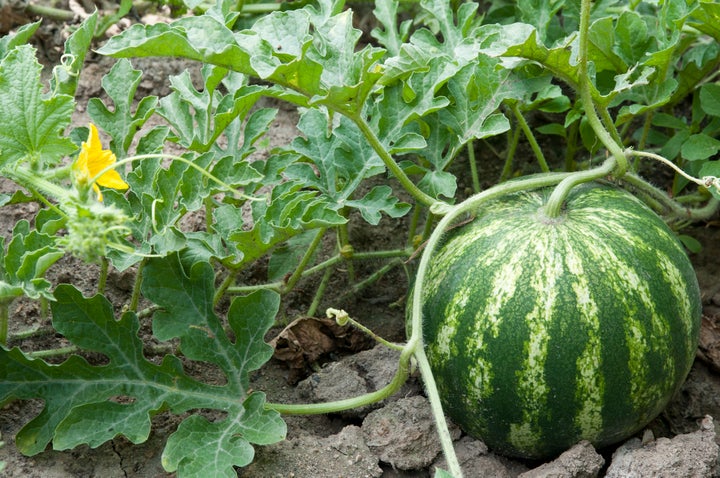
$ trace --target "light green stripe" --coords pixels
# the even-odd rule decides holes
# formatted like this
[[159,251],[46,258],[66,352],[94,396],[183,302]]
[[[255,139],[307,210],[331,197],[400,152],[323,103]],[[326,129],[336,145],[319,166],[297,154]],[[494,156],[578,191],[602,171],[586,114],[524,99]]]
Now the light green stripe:
[[[697,311],[693,310],[693,306],[690,298],[688,294],[688,285],[683,274],[671,258],[658,252],[657,259],[660,269],[662,270],[664,279],[669,283],[671,287],[670,291],[680,308],[680,320],[684,328],[683,334],[686,339],[685,348],[688,353],[693,352],[696,346],[697,332],[694,330],[697,323]],[[678,252],[684,254],[683,250]]]
[[531,291],[521,291],[535,298],[535,305],[525,319],[530,329],[523,353],[523,364],[517,373],[518,383],[518,399],[523,410],[523,422],[510,425],[509,440],[514,446],[524,448],[537,446],[537,439],[542,436],[542,429],[539,421],[542,411],[547,409],[549,388],[547,384],[546,365],[549,343],[551,339],[548,326],[553,324],[558,295],[558,283],[563,279],[564,271],[562,253],[558,253],[558,245],[554,235],[545,230],[538,232],[533,242],[534,250],[523,254],[526,257],[534,257],[538,259],[526,273],[533,274],[530,280]]
[[590,288],[581,259],[573,248],[568,248],[565,259],[565,263],[568,273],[576,277],[572,287],[579,312],[579,321],[589,330],[587,344],[576,362],[576,396],[580,408],[575,419],[575,424],[580,430],[583,436],[590,440],[599,436],[603,430],[602,410],[604,401],[603,397],[605,385],[604,376],[598,372],[601,368],[602,346],[600,340],[600,326],[598,306],[591,296]]
[[[612,289],[616,299],[625,312],[625,339],[629,355],[628,368],[632,376],[630,382],[630,402],[641,407],[654,402],[661,393],[661,385],[653,382],[650,378],[646,360],[649,353],[667,348],[668,334],[669,330],[664,318],[656,309],[655,301],[646,281],[639,277],[635,270],[638,265],[626,262],[634,258],[618,257],[613,247],[603,246],[596,251],[592,250],[595,260],[613,265],[606,277],[606,284]],[[650,250],[656,247],[644,242],[642,237],[635,235],[633,230],[624,235],[611,228],[609,223],[596,222],[587,226],[586,234],[593,236],[592,244],[603,244],[604,234],[613,234],[617,240],[623,239],[631,246],[639,250]],[[622,217],[621,221],[632,223],[638,227],[649,226],[652,230],[654,225],[646,225],[646,218],[626,213],[618,210],[615,215]],[[667,373],[673,369],[673,358],[668,354],[664,354],[665,362],[662,366]],[[645,313],[651,317],[649,324],[644,317]],[[652,343],[648,342],[647,337],[653,337]]]

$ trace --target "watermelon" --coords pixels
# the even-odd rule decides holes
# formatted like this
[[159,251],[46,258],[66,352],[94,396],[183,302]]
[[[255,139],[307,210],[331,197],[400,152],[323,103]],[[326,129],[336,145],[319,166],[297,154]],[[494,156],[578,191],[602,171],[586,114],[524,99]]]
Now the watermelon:
[[483,205],[473,221],[449,231],[429,264],[423,294],[423,336],[425,348],[446,413],[469,434],[481,439],[496,452],[510,456],[537,459],[551,458],[584,438],[600,448],[630,437],[659,414],[684,382],[692,364],[698,342],[701,313],[700,291],[693,268],[678,238],[654,212],[628,192],[608,184],[592,182],[572,188],[558,217],[547,217],[543,207],[552,190],[538,190],[508,195]]

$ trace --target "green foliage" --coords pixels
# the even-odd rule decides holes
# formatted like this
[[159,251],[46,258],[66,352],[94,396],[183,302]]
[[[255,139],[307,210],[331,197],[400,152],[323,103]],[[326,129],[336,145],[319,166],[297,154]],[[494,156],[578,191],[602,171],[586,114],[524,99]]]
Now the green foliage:
[[179,338],[186,358],[216,364],[226,379],[225,386],[212,385],[188,376],[177,356],[167,354],[159,364],[146,360],[138,333],[138,317],[130,311],[117,320],[113,315],[112,305],[101,295],[86,299],[71,285],[60,285],[54,291],[53,325],[57,331],[85,350],[101,353],[109,361],[107,365],[94,366],[76,355],[57,366],[31,359],[18,348],[0,352],[0,369],[3,379],[0,389],[0,400],[11,398],[43,398],[45,409],[17,434],[17,446],[24,453],[32,455],[43,451],[52,439],[54,449],[62,450],[85,444],[95,447],[121,434],[135,444],[146,440],[150,432],[152,416],[166,408],[177,414],[200,408],[222,410],[226,416],[213,422],[196,415],[186,418],[169,440],[163,455],[163,463],[168,471],[178,471],[184,476],[234,476],[233,466],[244,466],[252,460],[252,444],[267,444],[283,439],[286,427],[276,412],[263,410],[264,394],[249,391],[248,374],[270,358],[272,350],[262,339],[272,323],[279,304],[279,295],[269,291],[261,291],[233,301],[227,319],[235,340],[229,339],[212,307],[214,273],[207,263],[198,263],[187,271],[176,255],[148,262],[142,287],[146,297],[164,308],[153,320],[153,330],[160,340]]
[[[41,66],[36,59],[34,49],[27,45],[20,45],[7,53],[0,63],[0,109],[3,113],[0,117],[0,167],[5,167],[26,158],[39,166],[57,164],[62,157],[75,151],[75,145],[67,138],[61,135],[62,131],[69,126],[72,112],[75,106],[72,96],[61,94],[45,97],[40,80]],[[25,101],[17,101],[21,97]],[[21,117],[25,121],[18,121]]]
[[[33,201],[42,205],[34,222],[20,221],[0,249],[0,313],[18,296],[52,301],[53,326],[78,348],[103,354],[111,363],[100,367],[74,355],[59,365],[50,365],[15,347],[0,354],[0,395],[5,398],[43,398],[46,409],[19,434],[18,445],[25,453],[38,453],[50,443],[59,450],[85,443],[96,446],[121,434],[137,444],[148,437],[151,416],[165,409],[181,414],[197,408],[226,411],[215,423],[191,413],[167,442],[162,464],[181,476],[228,475],[253,459],[252,446],[282,440],[284,425],[259,393],[249,393],[248,375],[271,356],[262,336],[282,306],[282,296],[308,275],[327,271],[308,313],[313,316],[332,266],[342,262],[354,287],[353,261],[362,255],[349,240],[348,226],[373,227],[392,220],[405,244],[421,245],[428,235],[415,227],[424,220],[430,224],[466,193],[457,189],[470,175],[475,188],[521,174],[528,167],[516,151],[526,142],[535,155],[538,170],[571,171],[587,168],[613,145],[629,158],[634,151],[661,156],[680,170],[671,188],[682,204],[636,181],[645,199],[683,224],[715,210],[720,193],[711,181],[720,174],[720,89],[715,72],[720,64],[720,7],[712,1],[652,2],[592,1],[585,36],[579,34],[582,2],[529,0],[473,2],[375,2],[373,28],[367,33],[354,28],[352,4],[337,0],[297,1],[262,6],[255,2],[171,1],[174,11],[195,11],[168,24],[134,25],[98,46],[92,40],[128,10],[132,2],[121,1],[116,15],[88,17],[67,40],[62,61],[44,85],[35,49],[27,44],[39,24],[26,25],[0,40],[0,172],[21,187],[0,197],[0,207]],[[128,190],[102,189],[104,201],[99,203],[89,183],[71,167],[89,131],[83,125],[71,130],[78,76],[90,48],[119,59],[102,80],[102,97],[88,100],[87,113],[106,138]],[[84,297],[73,286],[52,284],[44,277],[48,268],[67,252],[123,271],[135,266],[139,277],[126,313],[116,320],[106,296]],[[227,383],[209,384],[183,373],[178,354],[168,354],[160,365],[146,360],[138,333],[138,317],[151,317],[155,340],[179,342],[184,359],[217,365]],[[197,79],[187,72],[170,77],[168,95],[139,97],[143,72],[132,66],[133,57],[183,57],[201,64]],[[295,109],[297,137],[277,146],[272,131],[282,109]],[[409,250],[376,251],[394,259],[414,257]],[[228,295],[232,305],[224,315],[214,309]],[[581,37],[587,39],[587,63],[580,60]],[[330,253],[319,254],[319,244],[338,244]],[[630,168],[642,173],[645,158],[637,158]],[[409,229],[396,220],[413,211]],[[680,238],[691,250],[699,245],[686,235]],[[141,297],[155,305],[138,311]],[[684,174],[699,178],[699,189]],[[86,220],[95,228],[77,227]]]
[[30,229],[30,224],[25,219],[17,222],[12,232],[12,236],[6,247],[4,239],[0,238],[0,303],[22,296],[26,296],[34,299],[50,297],[51,283],[43,277],[50,266],[65,254],[56,245],[52,236]]

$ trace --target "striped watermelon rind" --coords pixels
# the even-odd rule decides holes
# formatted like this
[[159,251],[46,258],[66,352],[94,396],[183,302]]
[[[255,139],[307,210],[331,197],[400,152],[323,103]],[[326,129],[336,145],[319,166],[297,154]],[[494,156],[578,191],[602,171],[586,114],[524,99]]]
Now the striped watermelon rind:
[[701,312],[700,292],[694,270],[680,242],[660,218],[633,195],[613,186],[592,182],[575,187],[567,197],[560,217],[550,219],[542,211],[551,189],[512,194],[485,204],[474,221],[449,232],[430,264],[423,290],[423,334],[426,350],[446,413],[468,433],[484,440],[496,452],[511,456],[538,459],[556,455],[584,438],[599,448],[623,440],[643,428],[662,411],[685,379],[691,367],[698,341]]

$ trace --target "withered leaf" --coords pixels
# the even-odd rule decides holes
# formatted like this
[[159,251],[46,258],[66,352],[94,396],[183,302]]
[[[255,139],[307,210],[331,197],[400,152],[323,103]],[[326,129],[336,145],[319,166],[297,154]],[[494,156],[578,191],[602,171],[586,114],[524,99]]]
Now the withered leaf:
[[286,363],[290,370],[288,381],[294,384],[304,377],[312,364],[331,353],[344,352],[352,353],[370,348],[374,343],[372,339],[362,332],[351,326],[339,326],[334,319],[307,317],[302,317],[295,320],[282,330],[279,335],[269,342],[274,349],[274,358]]

